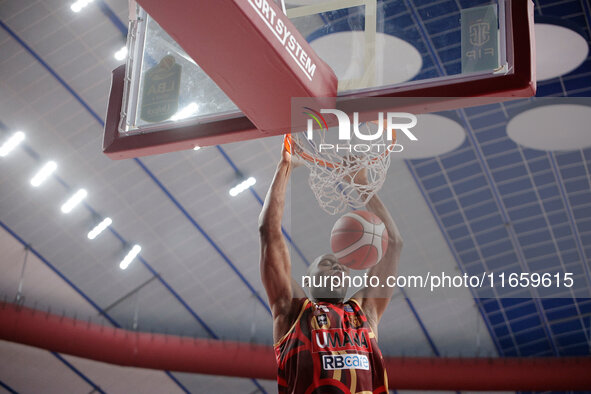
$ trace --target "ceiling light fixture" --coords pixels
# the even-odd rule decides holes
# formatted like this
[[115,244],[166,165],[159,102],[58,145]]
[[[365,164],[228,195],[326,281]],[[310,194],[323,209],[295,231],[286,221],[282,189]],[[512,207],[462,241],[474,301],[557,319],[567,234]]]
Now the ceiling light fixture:
[[[339,81],[353,81],[362,77],[365,71],[364,64],[370,59],[374,71],[373,80],[369,79],[362,84],[363,88],[395,84],[412,80],[421,70],[423,66],[422,54],[413,45],[406,41],[393,35],[377,32],[375,38],[375,48],[373,58],[368,59],[358,51],[365,51],[367,37],[365,31],[351,31],[348,23],[339,22],[334,25],[335,32],[332,25],[328,35],[324,28],[310,35],[319,37],[313,38],[310,44],[314,50],[328,65],[332,67]],[[339,88],[348,86],[349,82],[339,83]],[[400,59],[405,59],[403,68],[399,66]]]
[[127,57],[128,51],[127,47],[125,46],[124,45],[121,49],[116,52],[115,51],[114,57],[115,59],[120,61],[125,59]]
[[53,161],[49,161],[34,175],[30,182],[33,187],[37,187],[41,185],[57,168],[57,164]]
[[71,212],[87,195],[87,191],[84,189],[79,189],[76,193],[69,198],[61,207],[61,211],[66,214]]
[[134,260],[141,250],[141,246],[135,244],[120,263],[119,267],[123,270],[125,270],[131,263]]
[[0,147],[0,157],[5,157],[20,144],[25,138],[25,134],[21,131],[17,131],[7,140]]
[[87,237],[91,240],[93,240],[99,235],[108,227],[112,224],[112,219],[108,217],[107,217],[98,224],[88,233]]
[[230,189],[229,194],[233,197],[234,197],[246,190],[252,186],[256,183],[256,179],[253,177],[249,177],[249,178],[243,181],[237,185]]
[[448,153],[462,146],[466,138],[466,134],[462,125],[456,121],[445,116],[434,114],[421,114],[417,116],[417,127],[411,130],[421,142],[420,144],[404,144],[404,149],[394,154],[390,155],[393,160],[430,158]]
[[78,13],[90,3],[95,0],[79,0],[75,2],[70,6],[70,7],[73,12]]
[[535,31],[536,53],[536,75],[537,81],[543,81],[562,76],[571,72],[576,69],[587,59],[589,52],[589,47],[586,39],[578,32],[567,27],[548,23],[535,23],[534,27]]
[[591,147],[591,134],[588,130],[588,124],[591,117],[591,106],[574,104],[578,102],[567,101],[568,104],[563,104],[563,100],[556,104],[541,105],[526,110],[514,116],[506,125],[507,135],[516,143],[531,149],[546,151],[575,151]]

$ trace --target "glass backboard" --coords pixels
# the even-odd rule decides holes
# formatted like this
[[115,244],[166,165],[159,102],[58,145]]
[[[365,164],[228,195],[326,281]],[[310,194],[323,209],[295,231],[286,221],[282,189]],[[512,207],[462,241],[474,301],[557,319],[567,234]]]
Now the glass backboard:
[[[469,106],[471,97],[491,97],[491,102],[517,97],[531,96],[536,92],[533,65],[532,3],[525,0],[464,0],[435,2],[414,0],[288,0],[280,4],[293,24],[320,57],[331,67],[338,78],[338,105],[350,109],[365,97],[426,97],[423,113]],[[109,108],[108,128],[116,125],[116,130],[106,130],[105,152],[114,158],[131,157],[245,139],[262,137],[233,102],[158,24],[138,5],[136,13],[131,20],[128,40],[129,56],[125,69],[115,71],[111,101],[118,102],[120,96],[120,111]],[[178,89],[160,94],[156,100],[147,93],[155,91],[155,82],[166,78],[179,80]],[[123,77],[123,86],[114,79]]]

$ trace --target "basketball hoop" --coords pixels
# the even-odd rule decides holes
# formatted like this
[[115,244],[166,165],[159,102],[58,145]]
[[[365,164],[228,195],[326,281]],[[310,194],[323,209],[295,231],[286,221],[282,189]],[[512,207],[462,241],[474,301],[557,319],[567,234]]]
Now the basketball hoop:
[[[395,145],[395,134],[392,141],[386,140],[383,132],[381,137],[367,144],[365,140],[352,139],[345,144],[335,140],[338,131],[330,129],[315,130],[312,134],[313,139],[308,139],[305,132],[285,135],[284,144],[286,150],[295,157],[301,159],[303,163],[309,170],[309,184],[316,197],[321,208],[329,214],[334,215],[352,209],[358,209],[363,208],[368,200],[379,191],[385,180],[390,163],[390,153]],[[365,131],[370,135],[371,129],[377,122],[361,123],[359,129]],[[359,174],[365,169],[365,178]]]

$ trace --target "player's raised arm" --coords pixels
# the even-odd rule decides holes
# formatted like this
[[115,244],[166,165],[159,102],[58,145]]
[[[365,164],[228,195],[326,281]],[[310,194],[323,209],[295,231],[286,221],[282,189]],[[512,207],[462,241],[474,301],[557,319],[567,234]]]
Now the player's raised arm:
[[292,311],[293,298],[306,297],[298,285],[292,281],[291,272],[291,263],[288,248],[281,230],[281,226],[284,210],[286,190],[293,164],[291,160],[291,155],[283,148],[282,157],[277,167],[272,183],[266,196],[262,211],[259,217],[259,226],[261,249],[260,267],[263,284],[266,290],[274,320],[274,339],[280,338],[289,328]]
[[[366,204],[367,209],[378,216],[385,225],[388,235],[388,246],[386,252],[379,263],[372,267],[368,272],[368,276],[375,276],[380,278],[380,283],[385,283],[387,277],[396,275],[403,243],[400,233],[391,215],[377,194],[375,194]],[[380,320],[389,303],[394,291],[394,287],[380,287],[374,288],[368,287],[359,291],[353,298],[357,299],[370,319],[374,320],[373,324],[375,328]],[[364,170],[355,181],[362,183],[363,179],[366,175]]]

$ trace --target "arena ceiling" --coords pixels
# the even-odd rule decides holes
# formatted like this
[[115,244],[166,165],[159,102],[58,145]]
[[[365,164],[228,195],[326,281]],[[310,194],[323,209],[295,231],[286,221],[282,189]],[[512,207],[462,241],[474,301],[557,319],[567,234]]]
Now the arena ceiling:
[[[279,157],[280,138],[270,138],[123,161],[112,161],[100,152],[111,70],[122,63],[112,56],[125,44],[128,7],[126,0],[96,0],[78,13],[73,13],[67,0],[0,0],[0,142],[19,129],[27,135],[21,146],[0,161],[0,296],[12,303],[19,293],[23,305],[126,329],[271,344],[271,318],[259,274],[258,214]],[[589,267],[591,259],[591,148],[550,151],[531,149],[515,143],[507,133],[510,121],[537,104],[528,100],[442,114],[462,127],[466,136],[453,151],[430,159],[393,160],[384,189],[379,193],[401,229],[405,241],[400,273],[424,273],[428,271],[469,272],[480,268],[512,270],[540,266],[571,270],[590,287]],[[386,356],[569,356],[590,354],[591,300],[572,294],[563,298],[538,298],[536,293],[483,294],[466,290],[433,299],[410,289],[396,293],[380,326],[380,347]],[[0,387],[7,392],[207,392],[230,393],[275,392],[275,382],[119,367],[1,341]],[[436,36],[446,29],[446,19],[457,15],[457,1],[394,0],[406,32],[424,45],[416,45],[423,58],[423,72],[434,76],[452,73],[457,64],[446,62],[446,52],[459,48],[437,46]],[[326,222],[300,172],[289,192],[298,194],[298,204],[288,202],[285,228],[290,235],[294,271],[297,276],[328,244]],[[535,0],[537,22],[568,26],[590,42],[591,8],[586,0]],[[584,62],[565,74],[538,82],[538,97],[591,97],[591,59],[588,54]],[[30,187],[29,178],[49,159],[59,163],[55,175],[39,188]],[[89,191],[84,203],[66,216],[58,208],[79,187]],[[258,180],[251,189],[233,198],[227,192],[237,182],[236,169]],[[106,215],[114,220],[110,229],[92,241],[85,235]],[[134,243],[142,246],[140,256],[124,271],[118,264]],[[544,126],[536,117],[528,120],[533,128]]]

